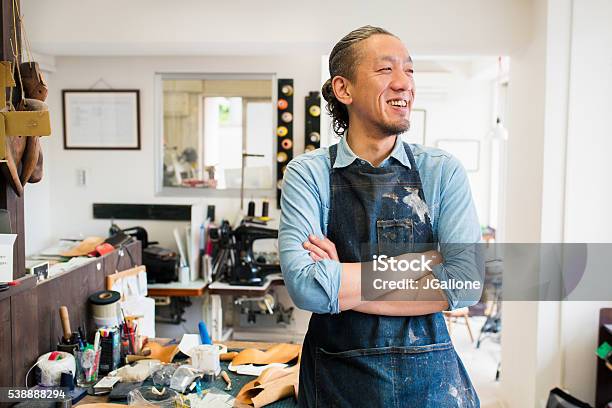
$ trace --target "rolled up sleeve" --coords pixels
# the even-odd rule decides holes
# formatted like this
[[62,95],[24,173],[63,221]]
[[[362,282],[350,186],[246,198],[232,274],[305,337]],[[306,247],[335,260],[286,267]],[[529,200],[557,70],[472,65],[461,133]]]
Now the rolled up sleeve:
[[449,289],[444,289],[449,305],[449,310],[475,305],[479,301],[484,283],[484,259],[480,243],[481,235],[480,226],[471,193],[469,181],[465,170],[457,159],[450,156],[443,169],[440,190],[440,207],[438,227],[438,238],[443,259],[443,263],[434,266],[431,271],[440,282],[445,282]]
[[281,268],[288,293],[298,308],[321,314],[330,313],[339,313],[338,295],[340,284],[341,265],[338,261],[326,260],[314,262],[307,251],[302,246],[310,234],[322,237],[322,204],[315,180],[316,175],[300,163],[294,160],[288,166],[284,175],[281,200],[281,216],[279,230],[279,247]]

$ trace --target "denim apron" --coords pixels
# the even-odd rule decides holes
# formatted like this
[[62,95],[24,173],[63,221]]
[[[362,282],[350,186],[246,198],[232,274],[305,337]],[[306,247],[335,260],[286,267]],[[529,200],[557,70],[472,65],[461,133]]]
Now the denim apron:
[[[412,408],[479,407],[480,403],[462,363],[454,349],[441,313],[411,317],[395,317],[366,314],[353,311],[345,311],[338,314],[312,314],[302,351],[298,405],[302,407],[408,407]],[[370,261],[373,254],[386,248],[400,253],[419,252],[434,248],[434,238],[418,170],[408,144],[403,144],[412,168],[407,168],[393,158],[388,167],[376,168],[358,158],[346,168],[334,168],[337,152],[337,145],[330,147],[331,171],[331,204],[327,237],[335,243],[340,262],[359,262]]]

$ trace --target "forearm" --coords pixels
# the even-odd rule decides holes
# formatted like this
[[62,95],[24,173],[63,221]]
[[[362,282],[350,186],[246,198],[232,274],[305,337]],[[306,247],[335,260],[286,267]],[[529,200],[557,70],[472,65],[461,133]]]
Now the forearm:
[[418,316],[435,313],[442,311],[447,310],[448,304],[446,300],[441,301],[370,301],[356,307],[353,310],[363,313],[385,316]]
[[[408,290],[376,290],[377,299],[373,301],[363,301],[363,297],[361,277],[361,268],[372,268],[371,263],[342,263],[342,267],[340,287],[338,296],[340,310],[355,310],[366,313],[386,315],[415,315],[431,313],[444,309],[448,306],[445,298],[441,291],[432,289],[425,289],[424,281],[433,278],[428,271],[415,271],[410,273],[408,277],[415,280],[415,288]],[[439,264],[442,260],[440,254],[436,251],[428,251],[424,253],[412,253],[401,255],[398,259],[412,260],[425,256],[426,260],[431,260],[432,265]],[[426,275],[429,279],[423,279]]]
[[447,299],[442,291],[438,289],[432,289],[429,284],[436,277],[430,274],[415,282],[414,288],[407,291],[401,291],[397,290],[387,293],[376,300],[364,302],[352,309],[363,313],[390,316],[413,316],[429,314],[438,312],[448,309],[448,304]]

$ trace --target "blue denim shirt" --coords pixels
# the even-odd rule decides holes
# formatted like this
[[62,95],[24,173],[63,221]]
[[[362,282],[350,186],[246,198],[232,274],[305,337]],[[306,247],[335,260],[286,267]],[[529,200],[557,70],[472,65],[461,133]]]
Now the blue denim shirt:
[[[310,233],[320,237],[326,235],[330,208],[330,161],[328,148],[321,148],[297,157],[288,164],[283,180],[279,234],[280,263],[287,289],[297,307],[316,313],[340,313],[338,295],[342,268],[339,262],[331,260],[313,261],[308,252],[302,246]],[[443,150],[410,144],[421,177],[425,199],[428,205],[435,241],[440,243],[469,244],[480,242],[481,232],[466,172],[458,160]],[[441,281],[458,280],[482,280],[482,271],[474,263],[474,257],[457,251],[446,253],[442,244],[441,251],[444,262],[432,268],[434,276]],[[464,290],[450,289],[445,291],[450,309],[469,306],[479,301],[474,294]],[[339,143],[335,168],[348,166],[355,160],[362,160],[353,153],[343,136]],[[387,166],[391,160],[396,160],[405,166],[411,166],[399,137],[390,156],[381,163],[381,167]]]

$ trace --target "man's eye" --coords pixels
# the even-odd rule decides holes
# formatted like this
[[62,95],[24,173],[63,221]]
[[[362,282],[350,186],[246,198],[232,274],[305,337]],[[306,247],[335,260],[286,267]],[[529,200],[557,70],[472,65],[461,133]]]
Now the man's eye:
[[408,69],[407,68],[406,73],[412,75],[414,74],[414,70],[412,69]]
[[391,71],[391,67],[385,67],[383,68],[382,68],[378,70],[379,72],[382,71]]

